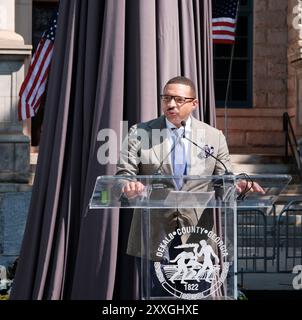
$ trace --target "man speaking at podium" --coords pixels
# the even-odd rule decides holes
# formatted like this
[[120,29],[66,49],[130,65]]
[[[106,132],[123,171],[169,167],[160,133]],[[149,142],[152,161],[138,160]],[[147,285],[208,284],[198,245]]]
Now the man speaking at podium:
[[[129,132],[127,145],[121,152],[120,160],[117,169],[116,175],[128,176],[135,175],[151,175],[158,174],[171,176],[202,175],[218,175],[229,174],[231,170],[230,157],[225,137],[222,132],[193,117],[192,112],[198,107],[195,85],[189,78],[178,76],[169,80],[164,87],[161,97],[161,106],[163,113],[159,118],[132,126]],[[201,224],[209,230],[213,228],[212,210],[192,209],[181,209],[177,210],[167,209],[163,210],[155,209],[150,217],[150,237],[151,259],[156,260],[155,252],[162,238],[179,227]],[[141,215],[139,211],[134,211],[128,242],[127,253],[134,256],[141,257]],[[144,192],[145,186],[139,181],[125,182],[122,188],[123,196],[130,199],[140,196]],[[162,142],[156,144],[151,140],[144,144],[138,139],[136,132],[142,129],[147,133],[146,137],[151,137],[154,130],[165,130],[166,135]],[[176,190],[192,191],[181,181],[174,186]],[[196,131],[202,132],[202,141],[196,141]],[[169,249],[165,257],[168,261],[174,258]],[[152,163],[148,161],[142,162],[143,157],[157,159]],[[188,239],[181,236],[181,242],[185,244]],[[236,190],[240,191],[243,186],[238,185]],[[254,191],[259,191],[257,185]]]

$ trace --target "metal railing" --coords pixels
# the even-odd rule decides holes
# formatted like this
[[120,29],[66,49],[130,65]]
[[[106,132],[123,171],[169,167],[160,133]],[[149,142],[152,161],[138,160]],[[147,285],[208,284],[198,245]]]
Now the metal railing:
[[242,209],[238,210],[238,225],[237,230],[238,240],[237,238],[238,267],[239,273],[262,273],[268,271],[268,262],[273,261],[276,257],[276,252],[275,225],[272,226],[268,224],[268,219],[274,219],[275,215],[274,206],[272,211],[268,212],[258,209]]
[[278,216],[277,227],[277,273],[286,272],[292,272],[294,266],[298,264],[302,266],[302,201],[294,200],[289,203],[280,213]]
[[293,267],[298,264],[302,266],[302,199],[292,201],[287,205],[283,209],[276,217],[275,205],[271,212],[266,212],[259,209],[242,209],[238,210],[238,225],[237,229],[238,235],[238,273],[292,273]]
[[299,174],[302,179],[302,164],[301,151],[298,144],[292,124],[289,116],[287,112],[283,113],[283,129],[285,133],[285,158],[287,162],[289,159],[289,148],[290,150],[292,155],[295,160],[295,163]]

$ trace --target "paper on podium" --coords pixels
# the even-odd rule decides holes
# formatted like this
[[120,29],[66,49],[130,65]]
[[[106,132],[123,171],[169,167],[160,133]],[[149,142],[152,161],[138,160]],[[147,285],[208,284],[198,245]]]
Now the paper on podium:
[[166,204],[176,203],[179,204],[183,205],[185,207],[195,207],[195,204],[201,204],[205,207],[211,200],[215,195],[215,191],[204,192],[200,191],[193,192],[183,191],[170,191],[164,202]]

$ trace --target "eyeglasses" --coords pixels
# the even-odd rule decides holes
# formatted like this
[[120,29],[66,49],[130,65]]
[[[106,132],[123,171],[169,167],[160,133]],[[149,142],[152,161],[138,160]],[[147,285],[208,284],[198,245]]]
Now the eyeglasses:
[[170,103],[174,98],[175,103],[179,106],[180,106],[186,103],[195,99],[195,98],[184,97],[180,96],[163,95],[160,95],[161,100],[166,103]]

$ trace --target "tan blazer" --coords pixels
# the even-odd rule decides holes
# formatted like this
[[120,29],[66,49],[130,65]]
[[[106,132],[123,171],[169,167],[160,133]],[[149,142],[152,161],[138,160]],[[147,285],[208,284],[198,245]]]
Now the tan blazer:
[[[163,141],[154,142],[152,138],[152,130],[162,130],[166,128],[165,116],[162,116],[158,118],[144,123],[137,124],[130,128],[128,141],[123,147],[121,153],[116,175],[152,175],[156,173],[162,160],[166,159],[161,168],[161,175],[173,175],[172,168],[168,154],[171,149],[169,138],[166,134],[163,137]],[[170,209],[166,210],[154,209],[150,216],[150,240],[151,255],[155,260],[155,253],[160,243],[165,237],[169,233],[174,231],[178,222],[180,227],[199,224],[210,229],[213,224],[213,219],[210,212],[203,210],[182,209],[177,212]],[[191,139],[201,146],[207,145],[213,148],[213,155],[218,158],[224,163],[228,170],[231,170],[230,157],[226,141],[222,132],[192,117],[191,130]],[[224,174],[225,171],[222,165],[212,157],[205,157],[205,153],[189,142],[190,148],[190,161],[191,165],[187,168],[187,175],[203,175]],[[141,211],[135,209],[130,230],[127,251],[129,255],[142,256],[146,249],[141,247],[142,238],[141,229]],[[191,183],[183,184],[182,190],[191,191],[201,190],[202,186]],[[145,136],[142,140],[137,139],[137,133],[140,133],[142,128]],[[184,244],[187,240],[183,235],[182,240]]]

